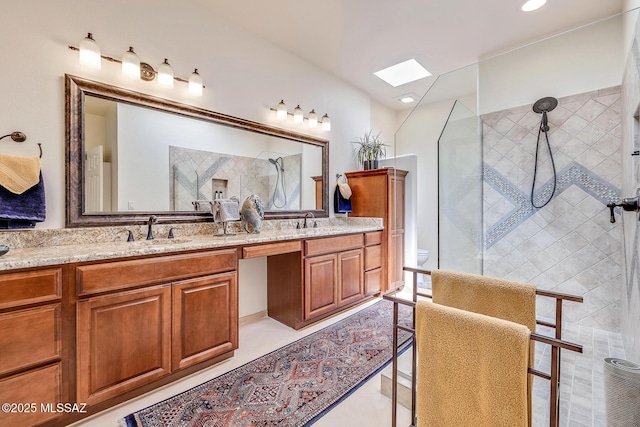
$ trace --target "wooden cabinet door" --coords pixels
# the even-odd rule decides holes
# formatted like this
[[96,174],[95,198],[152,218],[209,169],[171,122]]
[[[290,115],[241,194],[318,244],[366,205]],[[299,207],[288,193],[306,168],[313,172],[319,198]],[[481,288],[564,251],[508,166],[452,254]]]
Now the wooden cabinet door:
[[172,368],[176,370],[234,350],[238,348],[238,325],[237,274],[233,272],[177,282],[173,284]]
[[338,258],[336,254],[328,254],[326,255],[316,256],[305,259],[305,279],[304,284],[305,288],[304,299],[304,320],[327,313],[337,308],[338,270],[337,262]]
[[339,286],[338,291],[338,307],[358,300],[364,298],[364,276],[363,249],[357,249],[339,253],[338,256]]
[[153,381],[171,372],[171,285],[162,285],[91,298],[77,302],[77,401],[92,404],[117,396],[125,392]]

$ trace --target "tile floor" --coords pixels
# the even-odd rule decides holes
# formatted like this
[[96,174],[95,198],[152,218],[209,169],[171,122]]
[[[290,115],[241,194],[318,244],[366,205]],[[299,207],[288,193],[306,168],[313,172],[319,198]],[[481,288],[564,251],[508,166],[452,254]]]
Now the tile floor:
[[[579,355],[564,351],[562,359],[561,426],[581,427],[586,426],[607,426],[604,406],[603,361],[605,357],[625,358],[620,335],[584,327],[567,326],[565,330],[566,339],[583,345],[585,354]],[[193,387],[302,337],[314,332],[375,302],[375,300],[297,332],[267,317],[240,327],[240,348],[231,359],[117,406],[74,424],[73,427],[117,427],[119,419],[130,413],[141,409]],[[380,376],[378,374],[314,424],[319,427],[350,426],[387,427],[391,425],[391,400],[380,393]],[[534,427],[548,426],[548,382],[541,380],[534,383]],[[543,345],[538,345],[536,358],[539,369],[544,369],[549,350]],[[410,425],[410,415],[408,409],[398,406],[398,427]]]

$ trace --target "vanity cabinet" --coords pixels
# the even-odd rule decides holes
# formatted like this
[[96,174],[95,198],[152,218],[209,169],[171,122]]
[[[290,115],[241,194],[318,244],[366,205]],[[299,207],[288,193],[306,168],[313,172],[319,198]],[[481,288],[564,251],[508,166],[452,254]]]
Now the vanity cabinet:
[[232,272],[176,282],[172,285],[173,297],[172,342],[172,369],[175,370],[187,367],[219,355],[232,351],[237,348],[238,341],[237,282],[237,276],[236,272]]
[[[381,292],[390,292],[401,288],[404,284],[404,276],[403,272],[404,260],[405,225],[405,179],[407,171],[391,168],[376,169],[344,173],[352,190],[352,208],[351,217],[378,217],[383,219],[384,227],[381,237],[381,253],[382,265],[381,278]],[[368,277],[372,278],[376,273],[370,273]]]
[[[0,425],[21,427],[34,425],[56,418],[57,413],[41,411],[40,403],[55,405],[63,401],[62,373],[61,310],[62,272],[60,268],[47,268],[27,271],[0,274],[0,403],[16,404],[8,412],[0,411]],[[33,403],[35,406],[23,407]],[[24,405],[20,409],[17,405]]]
[[305,242],[306,251],[304,263],[305,276],[304,281],[304,321],[334,312],[335,310],[360,300],[364,297],[364,285],[363,234],[309,240]]
[[114,397],[165,376],[171,372],[171,288],[169,284],[150,287],[91,298],[77,302],[77,399],[90,405]]
[[237,249],[219,250],[81,265],[76,267],[76,286],[79,299],[77,303],[76,397],[78,401],[93,405],[119,396],[187,368],[222,357],[230,357],[238,346]]

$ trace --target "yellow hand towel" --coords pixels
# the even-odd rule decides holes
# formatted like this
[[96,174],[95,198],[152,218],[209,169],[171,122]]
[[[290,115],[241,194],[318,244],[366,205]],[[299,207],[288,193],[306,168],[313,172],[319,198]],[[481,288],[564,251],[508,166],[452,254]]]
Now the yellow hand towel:
[[419,427],[455,427],[460,426],[489,427],[524,427],[528,426],[527,374],[530,334],[528,328],[516,323],[419,300],[416,307],[416,333],[418,356],[417,379],[417,414]]
[[431,274],[433,302],[439,304],[490,316],[496,317],[525,325],[533,332],[536,328],[536,313],[535,309],[536,295],[536,287],[530,284],[520,283],[486,276],[439,270],[433,270]]
[[[438,270],[433,270],[431,275],[433,302],[439,304],[457,308],[518,323],[527,327],[531,331],[536,331],[536,289],[533,285],[478,275]],[[532,342],[530,349],[529,364],[534,367],[535,347]],[[531,415],[531,392],[534,378],[530,374],[529,379],[529,412]]]
[[0,185],[9,191],[15,194],[21,194],[39,182],[40,166],[40,157],[24,157],[5,155],[0,155]]
[[347,183],[337,183],[340,193],[345,200],[349,200],[352,194],[352,191],[350,187]]

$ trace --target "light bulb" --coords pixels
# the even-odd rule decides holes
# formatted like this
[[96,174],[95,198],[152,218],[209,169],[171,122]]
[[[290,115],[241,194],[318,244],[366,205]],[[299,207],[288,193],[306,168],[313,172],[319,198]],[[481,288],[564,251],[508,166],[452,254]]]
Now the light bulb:
[[322,118],[321,126],[322,130],[326,131],[330,131],[331,129],[331,123],[330,119],[326,113]]
[[140,61],[133,49],[133,47],[129,47],[129,50],[123,54],[122,61],[122,73],[127,77],[135,79],[140,77]]
[[88,33],[87,37],[83,39],[80,43],[79,50],[79,60],[80,64],[91,68],[100,69],[101,67],[101,54],[100,49],[98,45],[93,38],[91,33]]
[[189,78],[189,93],[195,96],[203,96],[203,81],[196,68]]
[[294,123],[302,123],[304,119],[303,115],[303,111],[298,104],[297,106],[293,111],[293,119]]
[[278,120],[286,120],[287,116],[287,110],[286,105],[285,105],[283,100],[282,99],[278,105],[277,104],[276,111],[276,116]]
[[311,128],[316,128],[318,124],[317,115],[313,109],[312,109],[309,114],[308,117],[308,126]]
[[174,75],[173,70],[169,63],[167,59],[165,58],[164,62],[158,66],[157,74],[158,76],[158,83],[163,86],[170,87],[172,88],[174,83]]
[[521,10],[527,12],[532,11],[538,9],[543,6],[546,2],[546,0],[528,0],[522,5]]

